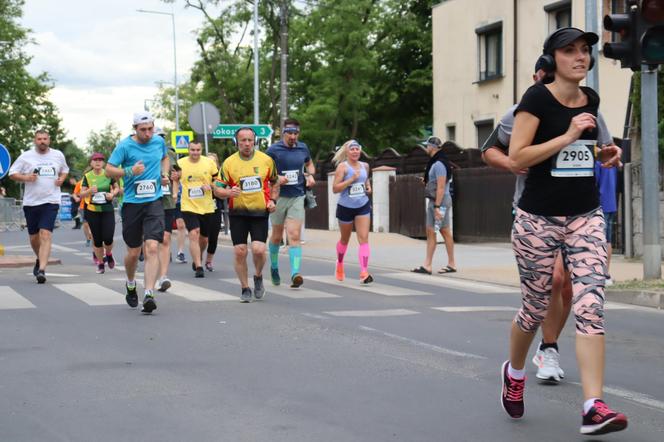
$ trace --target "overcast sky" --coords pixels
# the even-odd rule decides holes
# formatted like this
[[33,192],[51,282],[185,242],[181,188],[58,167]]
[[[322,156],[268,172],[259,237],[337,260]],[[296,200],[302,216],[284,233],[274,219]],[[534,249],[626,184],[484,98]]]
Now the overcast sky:
[[[178,1],[174,7],[157,0],[124,0],[102,1],[78,0],[26,0],[22,25],[33,30],[34,45],[30,45],[27,52],[34,57],[29,68],[34,75],[46,70],[56,82],[50,99],[57,105],[69,136],[75,139],[79,147],[84,147],[89,131],[100,131],[108,121],[114,121],[123,134],[130,133],[132,113],[143,109],[145,99],[152,99],[157,90],[156,82],[160,80],[172,82],[174,74],[171,16],[139,13],[136,9],[156,10],[175,13],[179,83],[184,80],[197,57],[195,31],[201,26],[203,19],[199,11],[182,7],[184,2]],[[181,120],[186,118],[186,109],[182,109]],[[167,127],[173,123],[157,121]]]

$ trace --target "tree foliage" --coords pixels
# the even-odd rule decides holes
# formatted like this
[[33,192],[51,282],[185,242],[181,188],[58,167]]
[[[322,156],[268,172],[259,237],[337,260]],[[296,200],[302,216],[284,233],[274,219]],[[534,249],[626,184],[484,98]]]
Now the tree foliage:
[[[22,151],[31,148],[35,129],[42,128],[48,130],[51,137],[52,146],[63,151],[68,161],[75,160],[82,154],[73,141],[67,138],[55,105],[49,100],[47,95],[52,86],[51,80],[45,72],[37,76],[30,75],[27,69],[30,59],[24,51],[25,46],[31,43],[28,30],[20,26],[18,22],[22,14],[23,0],[0,0],[0,104],[0,142],[9,149],[12,159],[16,159]],[[17,195],[18,186],[5,177],[2,183],[13,197]]]
[[[399,150],[408,149],[430,127],[432,119],[431,0],[264,0],[259,3],[260,29],[260,120],[278,129],[281,114],[280,103],[280,13],[283,1],[288,3],[289,62],[288,67],[288,115],[302,122],[302,140],[308,143],[314,154],[326,153],[349,138],[357,138],[371,154],[392,146]],[[252,18],[253,2],[246,0],[222,1],[216,0],[184,0],[185,7],[200,10],[203,23],[198,33],[199,58],[191,70],[189,81],[180,88],[181,109],[188,109],[196,101],[209,101],[220,109],[222,123],[245,123],[253,121],[253,73]],[[159,94],[160,116],[173,119],[173,89],[165,89]],[[230,144],[216,141],[211,148],[222,155],[233,149]],[[221,11],[213,16],[212,10]]]

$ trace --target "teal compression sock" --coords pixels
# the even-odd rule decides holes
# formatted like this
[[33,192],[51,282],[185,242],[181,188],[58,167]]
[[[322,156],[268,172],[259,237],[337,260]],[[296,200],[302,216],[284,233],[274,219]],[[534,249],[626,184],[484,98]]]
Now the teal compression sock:
[[300,246],[289,246],[289,255],[291,270],[291,276],[300,273],[300,267],[302,255],[302,250]]
[[278,258],[280,245],[278,244],[273,244],[271,241],[269,244],[269,252],[271,267],[273,269],[277,269],[278,267]]

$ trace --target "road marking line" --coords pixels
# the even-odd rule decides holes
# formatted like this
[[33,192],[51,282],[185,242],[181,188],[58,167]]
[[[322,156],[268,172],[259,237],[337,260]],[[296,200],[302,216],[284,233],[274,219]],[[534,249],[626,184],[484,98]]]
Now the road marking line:
[[[605,385],[602,390],[606,393],[623,398],[661,412],[664,412],[664,402],[656,399],[649,395],[613,386],[607,386]],[[581,386],[581,383],[575,382],[569,382],[572,384]]]
[[[52,277],[71,278],[78,277],[80,276],[75,274],[57,273],[53,273],[46,271],[46,277]],[[34,277],[33,273],[26,273],[26,275]]]
[[404,309],[386,309],[384,310],[356,310],[336,311],[332,311],[322,312],[330,316],[343,317],[385,317],[402,316],[415,315],[420,313],[412,310]]
[[302,314],[302,315],[310,318],[321,320],[325,320],[330,319],[326,317],[321,315],[310,313],[305,313],[307,312],[303,313]]
[[71,248],[56,244],[52,244],[52,249],[53,249],[65,252],[77,252],[80,250]]
[[485,360],[487,357],[470,353],[461,352],[445,348],[431,344],[383,331],[369,327],[363,326],[359,326],[361,330],[372,332],[406,343],[437,352],[437,353],[474,359],[480,359]]
[[74,255],[80,256],[84,256],[86,257],[91,255],[91,253],[87,252],[75,252]]
[[0,286],[0,310],[22,309],[31,308],[35,308],[35,305],[30,302],[29,300],[22,296],[10,287],[6,286]]
[[190,284],[175,280],[172,280],[172,286],[166,293],[181,297],[194,302],[219,301],[237,301],[240,296],[234,296],[229,294],[214,290],[207,289],[196,285]]
[[307,278],[308,279],[330,285],[363,291],[384,296],[430,296],[433,294],[408,288],[397,287],[385,284],[376,283],[372,283],[368,285],[360,285],[359,281],[350,283],[338,281],[333,275],[324,275],[322,276],[309,276],[305,277],[305,283]]
[[54,287],[70,295],[91,306],[121,305],[125,303],[124,297],[121,293],[117,292],[95,283],[71,283],[69,284],[54,284]]
[[445,312],[450,313],[478,312],[500,312],[504,311],[511,312],[517,311],[519,309],[513,307],[497,306],[455,306],[453,307],[431,307],[431,309]]
[[410,272],[396,272],[394,273],[379,274],[385,277],[424,284],[441,286],[447,288],[452,288],[466,291],[470,291],[482,293],[520,293],[520,289],[513,287],[503,286],[484,283],[442,276],[426,275],[418,274]]
[[[330,293],[311,289],[304,287],[296,289],[292,289],[286,286],[274,286],[270,284],[266,284],[265,287],[267,295],[274,294],[294,299],[313,299],[334,298],[338,298],[341,296]],[[220,279],[220,281],[232,284],[239,285],[239,280],[232,278],[227,278],[225,279]]]

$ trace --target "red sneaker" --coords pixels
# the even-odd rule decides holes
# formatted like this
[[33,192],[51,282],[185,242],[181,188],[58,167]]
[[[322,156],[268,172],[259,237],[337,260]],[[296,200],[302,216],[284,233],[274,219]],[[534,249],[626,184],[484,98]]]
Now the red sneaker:
[[627,417],[623,414],[612,410],[606,405],[604,401],[596,399],[593,406],[587,413],[583,415],[582,424],[580,431],[582,434],[595,435],[599,435],[623,430],[628,427]]
[[524,391],[526,378],[519,380],[511,378],[508,373],[508,369],[509,361],[505,361],[501,370],[502,389],[501,398],[501,404],[503,408],[511,418],[516,419],[521,418],[524,413]]

